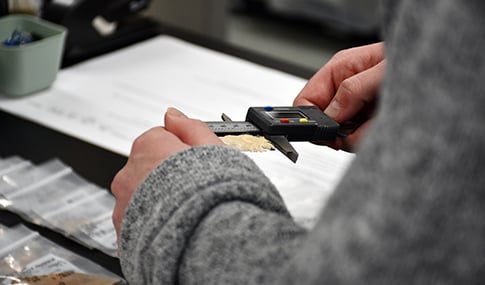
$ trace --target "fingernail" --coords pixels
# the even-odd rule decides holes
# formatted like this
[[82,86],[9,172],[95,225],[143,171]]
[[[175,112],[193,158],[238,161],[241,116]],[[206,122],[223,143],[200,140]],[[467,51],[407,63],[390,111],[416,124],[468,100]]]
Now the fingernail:
[[172,107],[168,107],[170,108],[167,108],[166,114],[170,116],[186,118],[188,117],[183,113],[177,109]]
[[342,109],[342,106],[337,100],[333,100],[327,107],[324,111],[325,114],[332,118],[336,118]]

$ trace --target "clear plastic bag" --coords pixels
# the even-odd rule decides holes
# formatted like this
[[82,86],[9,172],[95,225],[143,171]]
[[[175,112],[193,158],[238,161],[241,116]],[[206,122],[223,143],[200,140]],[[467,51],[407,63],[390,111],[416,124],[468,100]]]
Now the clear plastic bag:
[[30,191],[22,191],[10,196],[10,208],[21,215],[26,219],[36,224],[49,226],[49,223],[41,218],[43,214],[53,210],[58,209],[77,202],[86,198],[98,192],[106,191],[90,183],[72,171],[68,173],[39,186],[34,188]]
[[0,195],[9,200],[22,193],[30,191],[34,188],[39,186],[67,173],[71,172],[72,170],[57,159],[52,159],[38,166],[29,163],[22,167],[17,168],[4,173],[2,175],[0,182]]
[[105,269],[99,265],[87,259],[67,250],[44,238],[37,233],[23,226],[19,226],[12,228],[2,228],[2,233],[0,236],[0,275],[15,277],[20,277],[65,272],[76,272],[120,278],[113,273]]
[[27,161],[18,156],[13,156],[9,157],[0,159],[0,174],[6,173],[6,172],[10,171],[10,169],[14,168],[19,165],[21,166],[22,165],[29,164],[31,163]]
[[52,159],[38,166],[28,163],[5,173],[0,182],[0,205],[7,209],[20,215],[27,221],[49,228],[77,241],[90,248],[96,248],[111,256],[117,256],[117,236],[111,217],[115,202],[114,197],[106,190],[91,183],[72,171],[72,169],[56,159]]
[[111,256],[116,257],[118,252],[118,248],[116,231],[113,224],[112,219],[112,212],[110,211],[104,215],[81,226],[77,234],[79,239],[83,236],[87,236],[90,240],[94,242],[93,246],[98,249]]
[[113,224],[111,218],[115,202],[114,197],[106,191],[101,191],[96,194],[68,205],[62,208],[43,214],[42,218],[48,221],[54,228],[63,233],[74,238],[88,246],[95,247],[112,256],[116,256],[117,246],[116,232]]

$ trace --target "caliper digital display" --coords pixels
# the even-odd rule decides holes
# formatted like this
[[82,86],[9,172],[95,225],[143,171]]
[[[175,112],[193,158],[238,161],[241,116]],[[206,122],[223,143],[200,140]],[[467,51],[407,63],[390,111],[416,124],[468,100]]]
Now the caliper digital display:
[[248,109],[246,121],[252,123],[262,131],[264,135],[283,135],[290,141],[308,141],[315,142],[320,141],[335,140],[337,136],[339,128],[339,124],[325,114],[317,106],[300,106],[296,107],[252,107]]

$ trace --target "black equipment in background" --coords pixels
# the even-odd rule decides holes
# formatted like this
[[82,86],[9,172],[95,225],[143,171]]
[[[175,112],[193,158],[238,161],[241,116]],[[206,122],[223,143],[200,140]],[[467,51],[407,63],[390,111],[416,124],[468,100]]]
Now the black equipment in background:
[[41,17],[47,20],[64,26],[68,29],[62,65],[63,67],[71,65],[83,60],[142,40],[153,36],[159,33],[158,25],[155,21],[140,15],[139,12],[147,8],[152,0],[45,0],[42,9]]

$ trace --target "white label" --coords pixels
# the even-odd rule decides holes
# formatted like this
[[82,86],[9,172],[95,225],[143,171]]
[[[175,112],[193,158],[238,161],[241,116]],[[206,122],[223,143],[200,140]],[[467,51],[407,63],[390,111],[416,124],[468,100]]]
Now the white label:
[[30,263],[22,270],[21,275],[24,276],[45,275],[48,274],[64,272],[78,272],[83,273],[83,271],[78,268],[68,261],[53,254],[48,254]]
[[110,215],[106,215],[100,219],[86,224],[82,226],[81,231],[95,241],[104,247],[111,250],[117,250],[117,237],[116,233],[111,217],[111,213],[108,214]]

